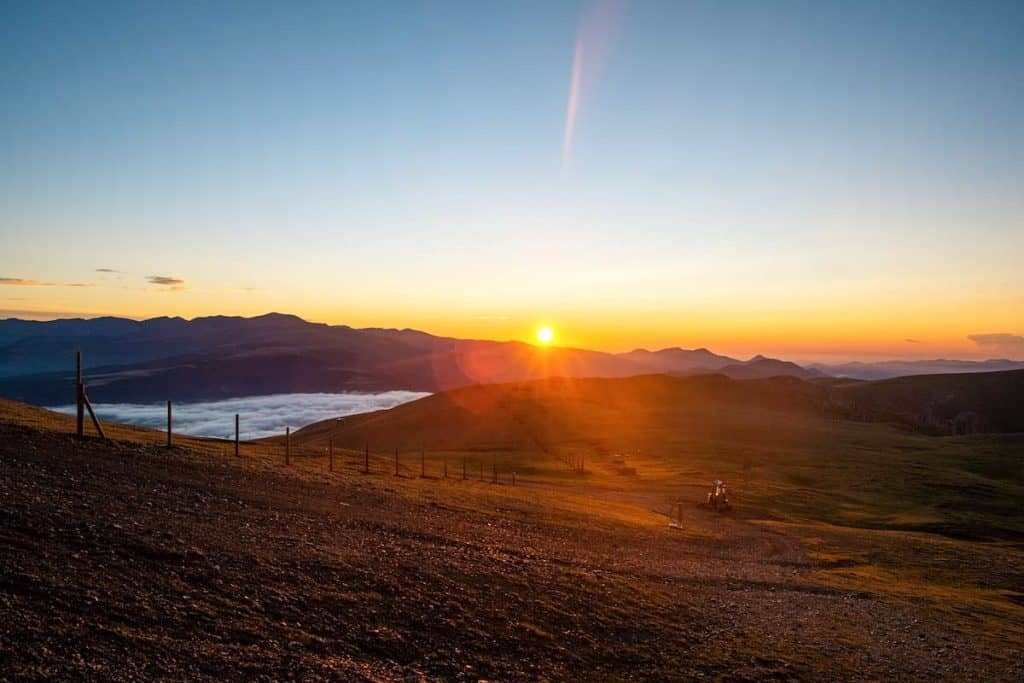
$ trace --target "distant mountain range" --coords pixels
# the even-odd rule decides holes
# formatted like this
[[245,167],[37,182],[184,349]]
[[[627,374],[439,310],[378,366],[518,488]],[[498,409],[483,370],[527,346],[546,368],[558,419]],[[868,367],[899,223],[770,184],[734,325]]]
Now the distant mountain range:
[[[434,392],[473,384],[517,381],[549,377],[623,377],[650,374],[688,375],[717,373],[741,380],[785,375],[811,380],[833,374],[875,378],[897,371],[888,364],[857,364],[807,367],[761,356],[744,361],[701,349],[638,350],[617,354],[570,348],[544,348],[522,343],[448,338],[408,329],[360,329],[307,322],[295,316],[275,313],[251,318],[216,316],[190,320],[163,317],[140,321],[110,317],[48,321],[0,320],[0,396],[49,405],[71,402],[75,350],[82,350],[90,395],[94,401],[202,400],[290,392],[373,391],[400,389]],[[957,371],[996,368],[964,361],[934,361],[938,363],[957,363]],[[1024,363],[988,361],[994,363],[1024,368]],[[924,364],[913,367],[929,373]]]
[[932,360],[903,361],[897,360],[867,363],[861,362],[854,362],[842,364],[808,364],[808,368],[817,370],[831,376],[868,380],[885,379],[904,376],[920,375],[989,372],[1024,369],[1024,361],[1015,361],[1007,359],[992,359],[981,361],[936,359]]

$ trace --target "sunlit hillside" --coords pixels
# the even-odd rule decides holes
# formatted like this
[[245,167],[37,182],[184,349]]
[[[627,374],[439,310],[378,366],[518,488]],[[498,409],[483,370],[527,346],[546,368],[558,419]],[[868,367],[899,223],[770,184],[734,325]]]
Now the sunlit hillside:
[[[1022,538],[1024,522],[1015,508],[1024,491],[1024,436],[1015,433],[938,436],[908,427],[907,416],[923,414],[931,405],[930,391],[937,383],[947,399],[954,385],[979,386],[974,403],[964,403],[986,417],[1020,411],[1019,403],[994,401],[985,397],[1022,394],[1023,373],[1015,372],[865,383],[807,382],[792,378],[739,381],[720,376],[684,378],[649,376],[621,379],[558,380],[471,387],[435,395],[388,410],[311,425],[292,434],[292,444],[325,447],[332,437],[338,446],[390,454],[395,448],[410,466],[416,466],[423,449],[434,472],[445,457],[459,467],[463,458],[524,477],[539,476],[546,480],[581,478],[611,489],[647,492],[658,505],[667,507],[678,497],[695,501],[712,478],[728,478],[740,498],[758,505],[763,513],[883,528],[926,529],[949,535],[985,538]],[[892,422],[874,421],[887,414]],[[582,460],[584,473],[573,471]]]

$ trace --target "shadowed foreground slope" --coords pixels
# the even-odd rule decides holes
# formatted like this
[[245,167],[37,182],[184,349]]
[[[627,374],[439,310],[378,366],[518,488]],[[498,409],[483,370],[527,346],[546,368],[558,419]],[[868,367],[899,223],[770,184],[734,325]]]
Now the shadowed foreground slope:
[[[945,611],[940,602],[905,600],[844,582],[831,569],[849,565],[809,555],[789,527],[765,527],[688,508],[683,531],[669,531],[662,516],[645,508],[571,489],[391,477],[377,469],[365,476],[346,466],[327,474],[323,460],[304,456],[285,469],[267,445],[246,444],[239,460],[213,442],[187,439],[171,451],[157,445],[159,433],[111,428],[120,441],[74,440],[68,418],[0,401],[0,678],[346,679],[685,680],[701,677],[747,680],[954,679],[1012,680],[1020,677],[1021,622],[1004,620],[993,625]],[[813,530],[818,543],[847,543],[823,526]],[[963,563],[977,562],[969,550],[959,550]],[[890,543],[881,537],[858,541],[873,546]],[[900,543],[927,543],[909,536]]]

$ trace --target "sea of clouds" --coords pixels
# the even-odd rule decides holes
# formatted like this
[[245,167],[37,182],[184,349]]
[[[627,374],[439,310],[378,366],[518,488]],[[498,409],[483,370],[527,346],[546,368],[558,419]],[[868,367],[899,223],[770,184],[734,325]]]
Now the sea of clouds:
[[[234,438],[234,415],[240,414],[240,433],[242,439],[254,439],[283,433],[286,427],[295,429],[320,420],[393,407],[428,395],[427,393],[397,390],[378,393],[297,393],[237,398],[217,401],[173,404],[173,427],[175,432],[189,435],[226,438]],[[166,428],[166,403],[148,404],[122,403],[99,403],[92,405],[100,420],[160,429]],[[56,411],[73,414],[75,410],[74,404],[51,408]]]

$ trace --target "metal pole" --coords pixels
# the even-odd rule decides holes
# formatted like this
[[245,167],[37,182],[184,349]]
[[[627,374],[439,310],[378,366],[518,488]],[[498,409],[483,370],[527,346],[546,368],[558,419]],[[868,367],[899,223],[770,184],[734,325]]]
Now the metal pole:
[[167,446],[168,448],[172,447],[173,443],[172,430],[172,403],[169,399],[167,402]]

